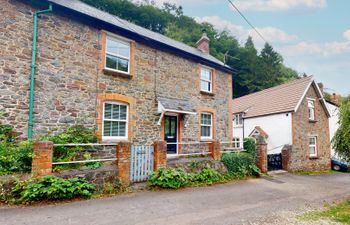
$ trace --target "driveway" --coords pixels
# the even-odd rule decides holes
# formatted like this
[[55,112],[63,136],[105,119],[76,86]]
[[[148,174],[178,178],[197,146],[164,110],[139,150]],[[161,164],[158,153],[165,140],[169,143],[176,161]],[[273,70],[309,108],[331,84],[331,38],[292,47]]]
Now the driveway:
[[262,221],[268,221],[280,213],[301,209],[306,206],[319,207],[328,202],[350,198],[350,174],[338,173],[329,175],[309,176],[302,176],[287,174],[270,178],[257,179],[209,187],[185,189],[180,191],[142,192],[105,199],[100,199],[56,205],[38,207],[16,208],[0,208],[0,224],[8,225],[31,224],[42,225],[67,224],[140,224],[202,224],[258,224]]

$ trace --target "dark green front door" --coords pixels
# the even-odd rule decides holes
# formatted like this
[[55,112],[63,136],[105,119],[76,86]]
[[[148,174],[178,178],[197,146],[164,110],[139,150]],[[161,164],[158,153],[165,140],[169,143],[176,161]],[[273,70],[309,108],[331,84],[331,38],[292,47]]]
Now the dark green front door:
[[[170,154],[176,154],[177,152],[177,116],[165,116],[165,133],[164,131],[165,136],[164,138],[167,143],[167,153]],[[175,144],[172,144],[173,143]]]

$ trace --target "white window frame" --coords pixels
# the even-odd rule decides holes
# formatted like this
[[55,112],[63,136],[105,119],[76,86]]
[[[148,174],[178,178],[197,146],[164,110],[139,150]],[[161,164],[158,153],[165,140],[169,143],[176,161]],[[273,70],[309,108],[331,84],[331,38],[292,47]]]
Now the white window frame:
[[[131,45],[130,41],[115,35],[112,35],[108,33],[106,36],[105,56],[105,63],[104,67],[106,71],[107,70],[125,74],[130,74],[131,53]],[[121,43],[129,46],[129,58],[113,53],[107,51],[107,40],[111,40],[112,41]],[[128,70],[127,72],[120,70],[115,69],[107,67],[107,55],[109,55],[129,61],[128,62]]]
[[[128,140],[128,135],[129,117],[129,106],[128,104],[116,101],[105,101],[104,103],[103,101],[102,127],[102,140]],[[106,121],[125,122],[126,122],[125,135],[126,136],[104,136],[104,122]],[[105,105],[107,104],[118,105],[122,105],[126,106],[126,120],[108,119],[105,118]]]
[[234,127],[242,127],[243,125],[243,114],[241,113],[237,114],[234,114]]
[[[201,125],[200,128],[201,128],[200,131],[201,140],[212,139],[213,137],[213,113],[206,112],[202,112],[200,115],[200,122],[201,120],[200,125]],[[211,117],[211,122],[210,120],[211,124],[210,125],[206,124],[202,124],[202,116],[203,114],[210,115]],[[202,136],[202,132],[201,131],[203,126],[208,127],[210,127],[210,136]]]
[[[201,66],[200,69],[200,88],[202,92],[213,93],[213,70],[209,68]],[[208,80],[209,79],[204,79],[202,76],[202,70],[209,71],[210,73],[210,79]],[[203,90],[202,87],[202,81],[210,83],[210,90]]]
[[309,119],[311,121],[315,121],[316,118],[314,117],[316,117],[315,112],[315,100],[313,99],[308,99],[307,101],[308,105],[308,109]]
[[241,143],[241,141],[239,137],[233,137],[233,147],[237,149],[241,149],[242,148]]
[[[308,138],[309,144],[309,153],[310,157],[317,157],[318,148],[317,141],[317,136],[309,136],[309,140]],[[312,155],[310,150],[312,146],[313,147],[315,148],[315,153],[313,154]],[[311,145],[310,143],[310,139],[314,139],[315,140],[315,144]]]

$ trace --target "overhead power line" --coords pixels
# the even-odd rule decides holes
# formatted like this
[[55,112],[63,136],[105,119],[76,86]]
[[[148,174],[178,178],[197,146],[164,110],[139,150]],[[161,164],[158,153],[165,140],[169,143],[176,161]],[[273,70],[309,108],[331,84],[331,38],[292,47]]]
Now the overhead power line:
[[232,6],[241,16],[249,25],[251,27],[255,30],[255,31],[261,38],[264,42],[267,42],[265,38],[262,35],[252,24],[243,14],[233,3],[231,0],[228,0],[229,2]]

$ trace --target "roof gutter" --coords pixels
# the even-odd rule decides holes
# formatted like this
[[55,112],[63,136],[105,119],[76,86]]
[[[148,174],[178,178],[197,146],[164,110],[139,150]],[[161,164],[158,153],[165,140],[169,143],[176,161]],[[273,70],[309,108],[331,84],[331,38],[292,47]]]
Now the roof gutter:
[[33,30],[32,51],[32,60],[31,65],[30,86],[30,90],[29,109],[28,130],[28,140],[32,140],[33,136],[33,118],[34,98],[34,91],[35,73],[36,69],[37,51],[38,21],[38,16],[42,14],[46,14],[51,12],[53,11],[52,4],[50,4],[48,9],[34,12],[33,23]]

